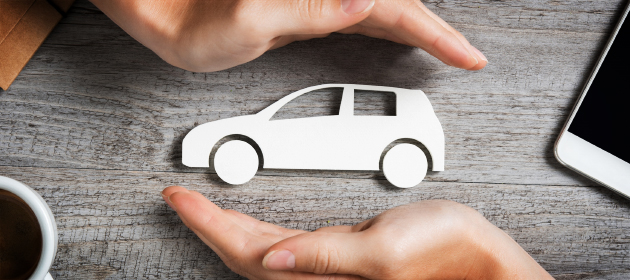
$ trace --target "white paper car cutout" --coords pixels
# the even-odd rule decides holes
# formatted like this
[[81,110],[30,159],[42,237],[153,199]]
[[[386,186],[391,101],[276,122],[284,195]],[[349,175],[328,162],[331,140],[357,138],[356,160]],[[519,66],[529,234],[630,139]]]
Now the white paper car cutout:
[[[194,128],[185,136],[182,146],[182,163],[189,167],[209,167],[212,160],[218,176],[224,181],[231,184],[242,184],[248,182],[256,174],[259,164],[259,155],[263,160],[263,168],[278,169],[353,170],[380,170],[380,158],[389,144],[402,139],[412,139],[424,145],[431,155],[433,171],[444,171],[444,134],[440,123],[426,95],[420,90],[412,90],[388,87],[344,84],[326,84],[306,88],[288,95],[256,114],[224,119],[203,124]],[[426,155],[417,145],[406,143],[402,143],[391,148],[383,158],[383,171],[388,181],[397,187],[406,188],[415,186],[423,180],[427,171],[428,164]],[[271,119],[283,106],[299,96],[317,90],[327,88],[344,88],[338,115],[276,120]],[[396,116],[354,116],[354,100],[355,90],[368,91],[393,92],[396,97]],[[251,139],[259,148],[261,155],[247,142],[238,140],[229,141],[219,146],[212,159],[210,159],[212,149],[223,137],[237,135]]]

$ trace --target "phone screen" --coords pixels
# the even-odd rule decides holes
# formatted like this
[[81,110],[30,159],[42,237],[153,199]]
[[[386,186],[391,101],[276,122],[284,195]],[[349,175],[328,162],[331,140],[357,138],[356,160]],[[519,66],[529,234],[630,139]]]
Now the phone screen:
[[625,161],[630,163],[630,27],[629,18],[621,27],[612,45],[582,102],[568,130],[570,132],[590,143]]

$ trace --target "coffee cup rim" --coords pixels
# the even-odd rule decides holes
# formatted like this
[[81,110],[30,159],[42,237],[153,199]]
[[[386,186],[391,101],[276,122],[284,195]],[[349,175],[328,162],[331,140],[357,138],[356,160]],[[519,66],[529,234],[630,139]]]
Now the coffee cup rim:
[[42,234],[42,252],[39,261],[35,270],[31,275],[29,279],[44,279],[51,267],[57,250],[58,237],[56,224],[52,212],[44,199],[30,187],[16,180],[4,176],[0,176],[0,189],[8,191],[20,197],[33,211],[39,223]]

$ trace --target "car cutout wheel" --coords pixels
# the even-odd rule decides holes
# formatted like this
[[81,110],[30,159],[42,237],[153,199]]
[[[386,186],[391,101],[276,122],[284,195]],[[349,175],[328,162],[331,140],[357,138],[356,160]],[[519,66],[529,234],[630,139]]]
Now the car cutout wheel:
[[214,165],[217,175],[224,181],[232,185],[244,184],[254,177],[258,169],[259,161],[258,156],[254,148],[246,142],[239,140],[232,140],[221,145],[214,155]]
[[393,185],[400,188],[409,188],[418,185],[424,178],[427,172],[428,164],[427,157],[421,149],[414,145],[405,143],[397,145],[390,149],[386,154],[383,160],[383,171],[386,178]]

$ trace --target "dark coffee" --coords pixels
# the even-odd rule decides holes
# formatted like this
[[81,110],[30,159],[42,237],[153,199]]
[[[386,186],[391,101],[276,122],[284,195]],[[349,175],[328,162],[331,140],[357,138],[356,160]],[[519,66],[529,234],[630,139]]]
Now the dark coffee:
[[40,227],[36,217],[34,213],[23,200],[12,193],[4,190],[0,190],[0,279],[27,279],[34,271],[40,259],[42,248],[42,235]]

